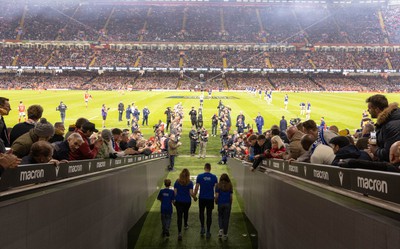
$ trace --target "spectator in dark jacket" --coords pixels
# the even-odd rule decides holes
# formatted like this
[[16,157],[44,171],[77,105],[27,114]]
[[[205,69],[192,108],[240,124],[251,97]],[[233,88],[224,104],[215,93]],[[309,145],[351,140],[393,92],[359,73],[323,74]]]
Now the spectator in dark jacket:
[[19,137],[24,134],[28,132],[33,128],[35,127],[35,125],[42,116],[43,110],[42,106],[38,105],[30,105],[27,111],[28,117],[29,118],[25,122],[16,124],[11,131],[10,136],[10,140],[11,144]]
[[53,148],[49,142],[45,141],[38,141],[34,143],[33,143],[31,147],[29,155],[26,156],[22,158],[21,164],[43,164],[48,163],[59,164],[59,161],[52,158],[53,152]]
[[267,139],[264,135],[259,135],[257,138],[257,142],[254,147],[254,161],[252,166],[251,169],[253,171],[257,168],[262,161],[263,160],[268,157],[270,149],[271,149],[271,141]]
[[355,145],[351,144],[349,139],[347,137],[343,136],[339,136],[332,138],[329,143],[333,145],[333,150],[335,154],[335,157],[332,163],[332,165],[340,166],[339,165],[340,160],[345,159],[358,159],[362,160],[371,161],[371,159],[367,152],[358,149]]
[[377,118],[376,125],[376,145],[369,143],[369,151],[372,155],[376,157],[381,161],[389,162],[389,151],[392,144],[400,140],[400,110],[397,103],[388,104],[388,100],[385,96],[380,94],[376,94],[368,98],[366,101],[368,104],[368,110],[372,118]]
[[84,142],[83,138],[80,134],[75,132],[70,135],[67,140],[63,141],[56,142],[52,144],[54,149],[53,156],[53,158],[60,161],[63,160],[69,160],[67,161],[73,160],[70,158],[70,154],[75,152]]
[[53,136],[49,141],[49,143],[53,143],[59,141],[63,141],[64,139],[65,128],[64,123],[60,122],[56,122],[54,125],[55,130],[55,134]]

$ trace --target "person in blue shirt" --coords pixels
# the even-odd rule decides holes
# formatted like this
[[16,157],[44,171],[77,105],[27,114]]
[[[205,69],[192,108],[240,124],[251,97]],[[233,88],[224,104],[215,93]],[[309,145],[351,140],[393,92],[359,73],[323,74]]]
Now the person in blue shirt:
[[285,94],[284,99],[284,106],[285,110],[287,110],[289,98],[287,94]]
[[132,113],[131,107],[129,104],[125,111],[127,122],[127,126],[130,126],[130,122]]
[[229,177],[225,172],[220,177],[219,182],[216,189],[215,202],[218,206],[218,212],[219,234],[219,238],[221,238],[226,241],[228,237],[228,229],[230,216],[233,197],[233,187]]
[[188,223],[188,219],[189,209],[191,205],[191,196],[196,202],[198,198],[194,195],[193,188],[193,183],[190,179],[190,173],[188,169],[184,168],[180,174],[174,185],[175,200],[175,204],[177,212],[178,237],[179,242],[182,240],[182,232],[181,234],[182,226],[182,216],[184,220],[184,228],[187,229],[189,228]]
[[148,126],[148,117],[150,113],[150,111],[147,107],[146,105],[142,111],[143,115],[142,125],[143,127],[146,123],[146,126]]
[[[201,229],[200,233],[202,237],[206,233],[207,238],[211,238],[211,234],[210,230],[212,222],[212,211],[214,208],[214,191],[218,181],[217,177],[214,174],[210,173],[211,169],[211,163],[206,163],[204,167],[205,172],[197,176],[195,189],[193,194],[196,196],[200,187],[199,202],[199,217],[201,225]],[[204,223],[205,218],[204,213],[205,209],[207,214],[207,233],[205,232]]]
[[257,128],[257,130],[259,135],[262,134],[262,128],[264,124],[264,120],[259,111],[257,118],[256,116],[255,121]]
[[157,199],[161,201],[161,211],[162,231],[162,235],[168,237],[170,236],[169,230],[173,211],[172,205],[175,201],[175,195],[174,190],[170,189],[171,184],[171,180],[170,179],[166,179],[165,178],[164,183],[165,188],[161,190],[160,191],[158,195]]

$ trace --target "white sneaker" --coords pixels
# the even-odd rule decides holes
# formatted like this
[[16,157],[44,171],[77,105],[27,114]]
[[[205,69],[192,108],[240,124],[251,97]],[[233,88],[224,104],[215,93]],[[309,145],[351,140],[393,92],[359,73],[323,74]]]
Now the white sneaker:
[[223,240],[226,241],[228,240],[228,235],[226,234],[227,235],[223,235]]
[[220,229],[218,233],[218,237],[221,238],[222,238],[223,234],[223,229]]

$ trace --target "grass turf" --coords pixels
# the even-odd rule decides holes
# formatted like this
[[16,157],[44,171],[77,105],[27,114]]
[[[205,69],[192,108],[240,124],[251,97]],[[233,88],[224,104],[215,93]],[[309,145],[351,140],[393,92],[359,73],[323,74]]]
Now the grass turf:
[[[89,102],[88,108],[86,108],[83,98],[84,91],[59,91],[9,90],[11,91],[1,90],[0,95],[9,98],[12,110],[6,118],[7,127],[13,127],[18,121],[18,107],[19,101],[23,101],[26,107],[33,104],[41,104],[44,108],[43,116],[53,123],[60,120],[60,114],[55,110],[61,100],[68,106],[65,125],[73,124],[80,117],[86,117],[100,129],[102,125],[101,110],[102,104],[106,104],[110,109],[106,123],[106,128],[128,128],[124,113],[122,122],[118,122],[117,105],[122,100],[126,108],[128,104],[135,103],[141,112],[145,105],[150,109],[149,126],[141,127],[143,134],[148,137],[153,135],[153,127],[160,119],[165,122],[164,112],[167,106],[173,107],[177,102],[182,102],[185,116],[183,126],[182,140],[184,145],[180,152],[187,155],[189,150],[188,133],[190,129],[190,121],[188,114],[192,106],[199,107],[198,92],[165,91],[141,92],[93,91],[89,93],[94,97]],[[234,129],[237,114],[242,110],[246,118],[245,123],[255,126],[254,119],[259,111],[265,120],[264,130],[268,129],[274,124],[279,124],[280,117],[285,116],[287,120],[298,117],[304,120],[305,116],[300,116],[299,103],[310,101],[311,105],[311,118],[318,122],[323,115],[327,125],[335,125],[342,129],[348,128],[352,131],[360,126],[362,113],[366,108],[365,98],[373,94],[365,93],[288,93],[289,99],[288,111],[284,109],[283,100],[285,93],[273,93],[273,100],[271,105],[267,105],[266,101],[244,92],[213,92],[211,100],[205,97],[203,115],[205,127],[211,132],[211,116],[217,112],[217,107],[220,97],[224,104],[232,107],[232,125]],[[216,155],[219,149],[219,137],[211,139],[207,147],[209,152]],[[390,102],[400,102],[400,94],[386,94]]]

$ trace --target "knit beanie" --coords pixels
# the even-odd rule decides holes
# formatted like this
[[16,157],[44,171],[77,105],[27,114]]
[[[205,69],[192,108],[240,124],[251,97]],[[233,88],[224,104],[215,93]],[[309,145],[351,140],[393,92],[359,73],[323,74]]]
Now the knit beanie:
[[55,131],[54,126],[50,123],[44,118],[41,118],[39,122],[36,125],[34,129],[34,134],[35,134],[39,137],[51,137],[54,135]]
[[101,136],[103,139],[103,140],[107,141],[107,142],[111,140],[112,136],[112,134],[110,130],[106,129],[104,129],[103,131],[102,129]]

